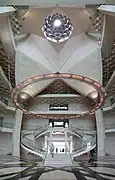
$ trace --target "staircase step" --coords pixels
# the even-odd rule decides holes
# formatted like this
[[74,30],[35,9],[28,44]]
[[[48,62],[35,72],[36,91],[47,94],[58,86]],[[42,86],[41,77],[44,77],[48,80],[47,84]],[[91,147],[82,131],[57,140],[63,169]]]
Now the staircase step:
[[54,155],[53,159],[52,156],[49,154],[47,154],[45,161],[45,163],[44,164],[48,166],[53,166],[57,167],[58,166],[59,167],[72,165],[72,163],[71,158],[69,154],[54,154]]

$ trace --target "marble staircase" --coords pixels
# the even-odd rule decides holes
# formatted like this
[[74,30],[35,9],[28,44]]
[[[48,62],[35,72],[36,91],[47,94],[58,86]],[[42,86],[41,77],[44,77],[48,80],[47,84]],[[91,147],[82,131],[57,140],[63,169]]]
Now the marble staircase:
[[47,166],[59,167],[70,166],[72,165],[72,160],[70,154],[64,153],[66,154],[54,154],[54,157],[52,158],[51,154],[47,154],[44,165]]

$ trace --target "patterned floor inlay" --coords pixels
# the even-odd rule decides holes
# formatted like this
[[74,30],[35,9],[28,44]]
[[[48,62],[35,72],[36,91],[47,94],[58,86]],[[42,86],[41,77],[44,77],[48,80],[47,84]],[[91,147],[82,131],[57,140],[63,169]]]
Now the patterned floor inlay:
[[41,165],[41,162],[25,162],[16,158],[12,157],[2,157],[4,156],[0,157],[0,180],[115,180],[115,157],[113,158],[109,157],[111,158],[105,159],[91,163],[85,162],[75,162],[74,161],[73,166],[61,167],[55,168],[57,167],[46,167],[43,165]]

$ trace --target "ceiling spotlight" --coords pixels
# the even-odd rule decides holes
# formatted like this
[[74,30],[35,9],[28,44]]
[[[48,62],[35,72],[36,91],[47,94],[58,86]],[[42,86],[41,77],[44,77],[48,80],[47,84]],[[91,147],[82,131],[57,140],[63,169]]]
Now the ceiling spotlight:
[[42,31],[47,40],[58,43],[60,42],[64,42],[64,41],[68,40],[72,33],[73,29],[73,27],[69,17],[66,16],[58,13],[51,15],[49,15],[44,21],[44,23],[42,27]]
[[57,27],[61,26],[61,20],[60,19],[56,19],[53,24],[54,24],[55,27]]

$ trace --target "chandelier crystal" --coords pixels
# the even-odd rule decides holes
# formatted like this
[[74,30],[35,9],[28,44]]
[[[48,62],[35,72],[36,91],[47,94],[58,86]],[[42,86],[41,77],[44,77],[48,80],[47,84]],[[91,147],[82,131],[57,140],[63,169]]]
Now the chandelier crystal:
[[44,35],[49,41],[56,42],[56,43],[63,42],[67,40],[68,40],[72,33],[73,29],[73,27],[69,17],[66,16],[58,13],[55,14],[51,15],[49,15],[44,21],[44,23],[42,27],[42,31]]

